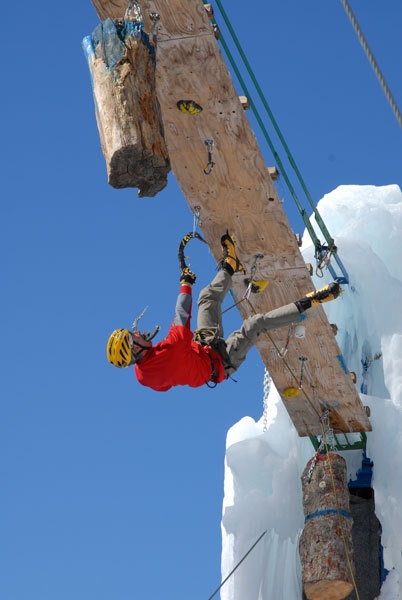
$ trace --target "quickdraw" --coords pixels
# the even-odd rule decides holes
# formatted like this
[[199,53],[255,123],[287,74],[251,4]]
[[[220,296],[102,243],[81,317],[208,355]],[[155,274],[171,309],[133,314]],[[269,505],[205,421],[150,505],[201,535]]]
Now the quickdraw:
[[330,247],[324,244],[320,244],[319,239],[316,247],[314,256],[316,261],[316,275],[319,277],[323,277],[323,273],[322,271],[330,265],[332,253],[333,254],[337,252],[337,248],[333,243]]
[[201,218],[200,214],[201,208],[200,206],[195,206],[193,216],[194,214],[193,225],[193,235],[195,235],[197,227],[200,225],[201,225]]
[[293,334],[294,328],[294,323],[291,323],[289,327],[286,341],[280,352],[277,352],[279,358],[281,358],[281,359],[285,357],[288,351],[290,340]]
[[158,26],[158,21],[160,20],[160,16],[158,13],[154,12],[150,14],[150,18],[152,22],[152,24],[150,34],[150,42],[153,46],[157,46]]
[[264,280],[260,280],[256,281],[255,277],[257,269],[257,263],[259,259],[263,258],[263,254],[259,253],[253,256],[253,262],[250,271],[250,278],[244,280],[247,286],[247,288],[243,297],[244,299],[248,299],[251,293],[257,293],[261,291],[266,287],[268,281]]
[[203,171],[205,175],[210,175],[215,164],[212,160],[213,139],[206,139],[205,142],[206,147],[207,145],[208,157],[208,162],[206,166]]

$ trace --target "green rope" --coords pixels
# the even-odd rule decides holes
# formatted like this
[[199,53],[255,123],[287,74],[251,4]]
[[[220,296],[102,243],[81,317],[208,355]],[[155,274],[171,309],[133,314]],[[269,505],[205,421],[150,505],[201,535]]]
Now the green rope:
[[[260,99],[285,150],[289,161],[309,202],[314,214],[316,221],[324,236],[328,244],[329,248],[332,248],[334,241],[317,209],[285,140],[251,67],[229,20],[220,0],[216,0],[217,5],[240,56],[253,83]],[[270,139],[265,127],[242,77],[228,47],[221,33],[220,40],[231,65],[243,89],[249,100],[250,106],[265,138],[270,148],[299,211],[306,227],[316,248],[321,245],[303,208],[287,175],[282,162],[279,157]]]
[[282,175],[297,206],[302,217],[303,221],[311,236],[315,246],[318,239],[312,227],[309,219],[299,200],[293,187],[289,179],[283,164],[276,150],[268,133],[241,74],[221,33],[220,40],[223,48],[245,94],[248,98],[251,109],[256,119],[272,153]]

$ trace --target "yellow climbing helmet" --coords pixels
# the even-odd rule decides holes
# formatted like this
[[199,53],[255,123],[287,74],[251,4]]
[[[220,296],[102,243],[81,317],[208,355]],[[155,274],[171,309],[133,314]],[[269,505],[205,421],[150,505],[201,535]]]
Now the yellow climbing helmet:
[[132,362],[132,354],[129,334],[129,330],[120,328],[113,331],[108,340],[106,349],[108,361],[115,366],[121,368],[128,367]]

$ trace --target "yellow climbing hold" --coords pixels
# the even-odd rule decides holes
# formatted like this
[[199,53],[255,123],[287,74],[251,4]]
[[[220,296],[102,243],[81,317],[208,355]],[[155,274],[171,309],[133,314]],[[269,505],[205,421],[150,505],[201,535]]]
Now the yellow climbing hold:
[[203,110],[201,106],[194,101],[192,100],[181,100],[177,102],[177,106],[180,111],[184,113],[191,114],[197,114],[201,112]]
[[254,293],[259,293],[263,291],[265,289],[269,282],[268,280],[255,280],[245,279],[245,283],[247,286],[251,285],[251,292]]
[[286,398],[290,398],[298,396],[300,392],[299,388],[294,387],[290,387],[283,390],[282,395]]

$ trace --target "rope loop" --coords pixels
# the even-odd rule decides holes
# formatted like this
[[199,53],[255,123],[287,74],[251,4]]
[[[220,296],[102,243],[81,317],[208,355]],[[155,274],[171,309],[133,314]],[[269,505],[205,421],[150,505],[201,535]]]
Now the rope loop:
[[303,388],[304,367],[304,363],[309,359],[305,356],[302,355],[298,357],[301,362],[300,376],[299,385],[299,390],[302,390]]

